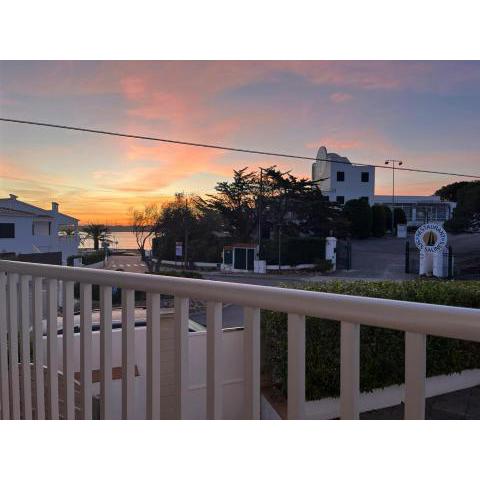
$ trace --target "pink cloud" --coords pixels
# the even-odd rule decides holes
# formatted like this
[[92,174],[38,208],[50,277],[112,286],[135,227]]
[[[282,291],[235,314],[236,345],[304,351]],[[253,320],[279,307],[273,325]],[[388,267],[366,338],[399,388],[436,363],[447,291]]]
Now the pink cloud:
[[351,94],[338,92],[330,95],[330,100],[335,103],[345,103],[349,101],[353,98]]
[[126,76],[120,80],[121,89],[126,98],[132,101],[136,101],[144,99],[146,94],[146,90],[145,79],[138,75],[136,76]]
[[392,155],[397,154],[398,148],[390,139],[376,131],[371,129],[350,130],[346,129],[332,129],[330,132],[320,137],[318,140],[307,143],[306,147],[312,149],[317,149],[322,145],[326,146],[327,150],[342,155],[351,155],[350,160],[353,162],[358,161],[359,163],[383,160]]

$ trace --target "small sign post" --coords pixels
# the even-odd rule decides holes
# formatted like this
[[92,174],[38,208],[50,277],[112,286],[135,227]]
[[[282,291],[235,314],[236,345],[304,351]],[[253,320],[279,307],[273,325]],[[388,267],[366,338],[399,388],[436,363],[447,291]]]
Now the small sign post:
[[176,260],[178,260],[182,258],[183,254],[183,242],[176,242],[175,248],[175,252]]

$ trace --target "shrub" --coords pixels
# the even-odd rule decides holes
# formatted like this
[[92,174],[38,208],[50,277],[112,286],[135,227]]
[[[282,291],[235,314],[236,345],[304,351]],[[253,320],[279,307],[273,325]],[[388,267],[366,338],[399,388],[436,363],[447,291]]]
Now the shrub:
[[385,234],[387,229],[386,224],[386,214],[384,206],[378,205],[374,205],[372,208],[372,234],[377,237],[383,237]]
[[367,200],[361,199],[356,199],[347,201],[344,207],[344,212],[351,225],[351,235],[356,238],[367,238],[370,236],[372,228],[372,210]]
[[458,215],[454,215],[454,217],[444,222],[444,227],[447,232],[454,233],[461,233],[466,231],[470,222],[468,218]]
[[105,258],[105,252],[102,250],[101,252],[100,250],[95,252],[82,255],[82,261],[83,265],[88,265],[100,262],[104,260]]
[[385,213],[386,225],[386,230],[389,231],[393,231],[393,216],[392,211],[388,206],[384,205],[382,206],[383,208]]
[[395,207],[393,212],[393,216],[394,228],[396,228],[398,224],[406,224],[407,220],[405,212],[402,208],[398,207]]
[[457,233],[467,231],[479,231],[479,225],[478,219],[480,212],[480,181],[472,182],[457,182],[446,186],[439,190],[438,192],[442,197],[452,201],[456,201],[457,205],[453,212],[453,218],[445,223],[445,228],[449,231]]
[[[353,282],[332,282],[309,285],[306,290],[409,301],[424,303],[480,308],[480,282],[437,281],[417,280],[401,282],[386,281],[378,282],[357,281]],[[340,348],[340,322],[308,317],[306,323],[306,400],[314,400],[339,394]],[[363,392],[404,382],[404,332],[374,327],[360,326],[360,387]],[[428,336],[427,341],[427,377],[448,374],[472,368],[480,368],[480,343]],[[286,314],[264,311],[262,315],[262,348],[265,354],[263,367],[264,372],[285,396],[287,389],[287,329]]]

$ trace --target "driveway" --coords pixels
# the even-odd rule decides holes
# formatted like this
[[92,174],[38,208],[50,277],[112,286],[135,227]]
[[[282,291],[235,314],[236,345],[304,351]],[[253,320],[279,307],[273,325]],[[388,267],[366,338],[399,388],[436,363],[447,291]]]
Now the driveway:
[[[370,238],[363,240],[352,240],[352,269],[348,271],[343,270],[338,270],[335,275],[339,277],[374,279],[402,280],[414,278],[416,275],[409,274],[405,274],[405,244],[406,240],[390,236],[381,238]],[[413,243],[413,236],[408,239]]]

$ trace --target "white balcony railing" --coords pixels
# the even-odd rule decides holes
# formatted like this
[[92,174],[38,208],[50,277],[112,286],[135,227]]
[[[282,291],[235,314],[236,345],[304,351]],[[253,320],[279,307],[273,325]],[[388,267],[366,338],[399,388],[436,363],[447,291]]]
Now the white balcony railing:
[[[341,321],[340,417],[344,419],[356,419],[359,415],[359,324],[405,331],[405,419],[423,419],[425,411],[426,334],[480,342],[480,311],[472,309],[312,292],[280,288],[57,266],[5,261],[0,261],[0,401],[2,418],[75,418],[75,384],[80,390],[80,418],[90,419],[92,414],[92,284],[100,285],[100,418],[107,419],[112,417],[112,287],[120,287],[122,291],[122,346],[121,351],[122,399],[122,418],[127,419],[134,416],[135,338],[134,291],[145,291],[147,295],[146,358],[146,416],[150,419],[160,418],[160,361],[162,354],[160,347],[160,294],[175,296],[175,311],[174,315],[177,395],[176,416],[184,419],[186,393],[188,386],[188,331],[189,297],[207,301],[207,419],[218,419],[223,417],[222,330],[222,304],[243,305],[245,322],[244,341],[244,419],[260,419],[260,309],[284,312],[288,314],[288,419],[305,418],[305,315]],[[80,283],[80,383],[74,384],[74,282]],[[63,312],[62,341],[63,348],[62,365],[59,365],[57,319],[58,281],[62,281]],[[46,315],[47,319],[46,358],[43,358],[43,287],[46,283]],[[59,402],[58,371],[62,371],[63,399]]]

